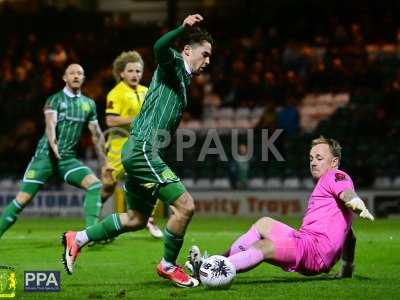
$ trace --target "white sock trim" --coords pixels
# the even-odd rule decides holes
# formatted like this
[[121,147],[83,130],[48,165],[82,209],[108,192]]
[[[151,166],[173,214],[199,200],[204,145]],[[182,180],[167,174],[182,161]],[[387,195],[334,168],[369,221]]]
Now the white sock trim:
[[161,261],[162,266],[165,271],[170,268],[175,266],[175,264],[167,261],[166,261],[163,257]]
[[89,239],[87,235],[86,230],[82,231],[77,232],[77,234],[75,240],[78,246],[81,247],[85,245],[89,242]]

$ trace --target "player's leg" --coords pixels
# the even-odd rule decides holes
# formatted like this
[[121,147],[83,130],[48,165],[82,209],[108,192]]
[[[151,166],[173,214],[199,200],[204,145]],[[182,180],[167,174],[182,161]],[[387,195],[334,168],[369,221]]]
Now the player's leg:
[[98,222],[102,206],[101,201],[101,192],[102,184],[100,180],[93,174],[88,174],[82,179],[81,183],[81,187],[85,189],[86,191],[84,202],[84,206],[85,220],[86,227],[90,227]]
[[253,269],[265,260],[274,256],[275,252],[274,245],[272,241],[268,239],[264,239],[256,242],[250,247],[246,250],[235,254],[228,257],[229,259],[235,267],[237,273],[244,272]]
[[[127,213],[114,213],[103,219],[100,223],[90,227],[86,230],[89,241],[98,241],[113,238],[122,233],[130,231],[136,231],[145,228],[149,216],[153,208],[155,199],[154,200],[153,190],[149,190],[138,184],[128,176],[125,188],[125,197],[127,201],[128,211]],[[82,240],[77,242],[82,246]]]
[[77,232],[76,239],[77,246],[81,248],[93,240],[95,242],[113,238],[123,233],[131,231],[136,231],[144,228],[146,224],[148,217],[144,214],[139,211],[129,209],[127,213],[115,213],[110,215],[105,218],[100,222],[90,227],[85,230]]
[[190,194],[186,191],[185,191],[183,186],[180,182],[178,183],[172,183],[168,184],[165,188],[178,193],[181,192],[183,193],[174,201],[171,206],[172,214],[168,220],[164,232],[164,252],[163,261],[169,264],[175,265],[178,256],[183,243],[183,238],[187,227],[194,212],[194,201]]
[[258,220],[251,226],[249,230],[238,238],[225,253],[224,256],[229,256],[237,253],[246,250],[256,242],[264,238],[268,238],[273,226],[277,221],[271,218],[267,217],[263,217]]
[[281,267],[286,270],[293,270],[296,265],[297,244],[295,239],[296,231],[292,228],[285,224],[270,218],[265,217],[260,219],[253,225],[260,235],[261,238],[249,246],[248,245],[248,240],[242,237],[242,242],[240,242],[241,237],[237,240],[239,251],[229,256],[229,258],[236,268],[237,273],[247,271],[255,267],[262,262],[266,261],[270,263]]
[[[116,162],[115,158],[111,158],[107,154],[107,165],[114,169],[112,172],[106,170],[104,165],[102,168],[101,173],[102,188],[101,193],[101,203],[100,214],[105,202],[114,194],[115,211],[119,213],[126,212],[125,202],[120,200],[122,193],[118,193],[119,197],[118,199],[115,194],[117,184],[123,177],[125,173],[120,159]],[[104,244],[112,242],[114,239],[107,239],[100,242]]]
[[157,200],[155,207],[152,212],[151,216],[149,218],[146,226],[152,236],[159,239],[163,238],[163,234],[159,227],[156,224],[154,219],[156,210],[162,205],[162,202],[159,200]]
[[20,191],[17,193],[16,198],[11,201],[6,207],[0,217],[0,237],[15,223],[19,215],[27,204],[32,200],[37,193],[42,187],[54,171],[50,159],[47,157],[34,157],[28,166],[25,173],[20,186]]
[[176,260],[179,254],[183,244],[185,232],[194,212],[195,207],[193,198],[191,196],[186,190],[182,183],[179,181],[163,185],[159,190],[159,198],[165,203],[170,205],[172,213],[167,222],[164,232],[164,252],[163,257],[157,268],[157,272],[160,276],[170,280],[176,285],[180,287],[193,287],[197,286],[199,282],[185,273],[182,268],[176,265]]
[[[103,205],[114,193],[118,182],[122,180],[125,174],[125,170],[122,164],[121,158],[122,144],[115,140],[111,145],[111,147],[107,154],[107,164],[115,170],[111,173],[102,171],[102,179],[103,186],[101,194],[102,200]],[[163,238],[163,233],[155,223],[154,220],[154,215],[157,208],[161,203],[158,199],[157,204],[153,210],[151,215],[148,220],[147,227],[151,235],[155,238]],[[121,213],[126,211],[125,201],[121,201],[121,199],[117,197],[114,198],[115,201],[116,211]]]
[[95,242],[113,238],[125,232],[138,230],[145,227],[149,216],[154,206],[155,198],[153,194],[154,189],[148,189],[138,184],[128,176],[125,190],[128,209],[128,213],[114,213],[104,218],[102,221],[79,232],[69,231],[62,235],[62,240],[64,247],[62,259],[65,269],[69,275],[73,273],[73,266],[80,252],[80,249],[90,242]]
[[76,232],[72,231],[65,232],[61,237],[64,248],[62,256],[62,262],[67,273],[71,275],[73,272],[73,266],[82,248],[86,245],[93,241],[94,242],[102,241],[108,239],[112,239],[119,235],[129,231],[135,231],[144,228],[148,219],[141,212],[129,210],[127,213],[115,213],[108,216],[100,222],[81,231]]
[[[295,230],[287,225],[268,217],[263,217],[253,224],[249,230],[235,241],[224,255],[228,257],[235,266],[238,272],[242,272],[247,271],[255,267],[263,261],[267,261],[275,265],[281,266],[284,269],[288,270],[293,269],[296,263],[296,244],[294,238]],[[198,247],[192,246],[189,255],[189,267],[196,276],[201,265],[201,255]]]
[[74,158],[59,161],[59,170],[64,179],[64,181],[74,186],[82,188],[86,190],[84,202],[84,209],[85,221],[86,227],[92,226],[98,222],[99,217],[101,209],[101,193],[102,183],[93,173],[88,167],[84,165],[78,160]]
[[[2,213],[0,217],[0,238],[17,220],[18,216],[23,210],[26,205],[32,200],[34,196],[41,187],[41,184],[30,184],[29,191],[30,189],[30,193],[19,191],[17,194],[16,198],[11,201],[5,208]],[[28,189],[25,186],[25,191]]]
[[[110,135],[107,141],[106,146],[107,151],[106,156],[107,167],[108,166],[114,169],[112,172],[106,171],[105,167],[102,168],[101,179],[103,184],[102,193],[101,191],[102,204],[104,204],[114,193],[118,182],[122,180],[125,174],[125,170],[122,163],[121,158],[121,154],[122,148],[127,139],[128,138],[116,137]],[[124,200],[122,203],[115,203],[115,211],[121,213],[127,211]]]
[[101,194],[101,201],[102,205],[112,196],[115,190],[117,183],[117,181],[116,180],[112,180],[112,181],[106,176],[102,174],[101,180],[103,185],[102,187]]
[[351,278],[354,270],[354,261],[356,242],[356,237],[354,233],[352,228],[350,228],[343,246],[341,258],[342,262],[342,266],[340,271],[334,276],[337,278]]
[[[275,221],[272,218],[266,217],[261,218],[252,225],[248,231],[235,240],[228,250],[222,256],[228,257],[241,252],[248,250],[253,244],[262,239],[268,237],[271,230],[272,226]],[[191,270],[193,275],[197,278],[199,277],[199,270],[201,266],[203,258],[200,251],[199,247],[194,245],[189,250],[188,260],[185,265]]]

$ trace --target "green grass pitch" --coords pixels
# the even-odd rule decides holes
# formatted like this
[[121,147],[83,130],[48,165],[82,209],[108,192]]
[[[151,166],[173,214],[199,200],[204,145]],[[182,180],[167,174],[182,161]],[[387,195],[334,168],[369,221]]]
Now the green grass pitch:
[[[79,229],[83,224],[82,220],[74,219],[35,219],[21,218],[10,231],[6,233],[0,241],[0,265],[9,265],[16,268],[17,276],[17,288],[16,299],[181,299],[297,299],[399,299],[400,289],[400,219],[377,220],[373,223],[359,220],[355,221],[354,226],[357,237],[356,269],[354,279],[332,280],[331,275],[339,268],[337,264],[331,273],[312,277],[307,277],[294,273],[287,273],[274,266],[263,264],[248,273],[239,274],[229,291],[209,291],[201,287],[193,289],[182,289],[174,287],[167,281],[156,275],[155,268],[162,254],[162,241],[151,238],[147,231],[125,234],[117,238],[112,244],[84,249],[79,258],[73,275],[69,276],[65,273],[60,262],[62,249],[59,237],[62,232],[68,229]],[[178,263],[184,263],[187,251],[191,244],[197,244],[203,249],[207,249],[210,254],[221,254],[234,239],[248,228],[256,220],[248,218],[194,218],[188,230],[183,248]],[[61,292],[23,292],[23,274],[23,270],[61,270]],[[299,219],[284,219],[292,226],[299,226]]]

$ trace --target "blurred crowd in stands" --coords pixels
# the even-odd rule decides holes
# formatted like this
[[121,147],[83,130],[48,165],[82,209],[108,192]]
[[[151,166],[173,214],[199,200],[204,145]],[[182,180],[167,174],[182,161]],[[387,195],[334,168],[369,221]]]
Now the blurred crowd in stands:
[[[211,19],[207,24],[216,41],[210,66],[206,73],[195,78],[189,93],[189,102],[180,127],[200,130],[206,128],[229,128],[284,129],[284,134],[279,138],[278,147],[284,154],[286,162],[259,162],[256,157],[249,162],[251,174],[247,174],[249,180],[256,178],[307,178],[308,145],[311,139],[321,134],[338,139],[343,145],[343,168],[351,173],[360,187],[371,187],[384,177],[394,181],[400,174],[400,25],[397,18],[388,11],[376,17],[371,9],[342,21],[338,17],[311,19],[308,14],[297,14],[291,26],[264,22],[243,26]],[[104,106],[107,93],[114,85],[111,70],[112,60],[123,50],[136,49],[143,55],[145,63],[144,85],[149,84],[155,64],[152,52],[153,42],[169,28],[152,25],[132,25],[121,19],[115,20],[106,15],[85,12],[71,6],[60,11],[51,6],[43,8],[38,13],[18,14],[9,6],[2,5],[0,16],[0,104],[2,123],[0,130],[0,177],[20,178],[33,152],[44,126],[42,107],[47,97],[63,87],[62,74],[67,63],[78,62],[83,65],[87,77],[83,91],[96,101],[100,120],[104,129]],[[199,179],[203,177],[220,178],[228,174],[233,165],[211,159],[207,163],[209,169],[200,164],[197,173],[190,160],[176,164],[179,175]],[[90,140],[85,134],[78,153],[85,159],[93,159]],[[233,183],[233,187],[245,185],[241,176],[239,184]],[[211,176],[207,169],[218,173]]]

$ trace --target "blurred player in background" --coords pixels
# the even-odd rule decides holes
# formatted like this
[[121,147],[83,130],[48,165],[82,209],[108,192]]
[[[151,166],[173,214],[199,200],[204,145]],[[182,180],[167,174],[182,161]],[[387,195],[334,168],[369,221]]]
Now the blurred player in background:
[[[209,64],[213,42],[211,36],[206,32],[196,27],[203,19],[199,14],[188,16],[178,28],[167,33],[157,40],[154,46],[155,57],[158,64],[152,80],[142,109],[139,116],[135,120],[128,140],[123,147],[122,156],[122,162],[127,173],[127,179],[125,187],[128,213],[112,214],[98,224],[80,232],[69,231],[63,235],[64,250],[63,261],[66,270],[70,275],[73,271],[73,265],[82,247],[90,241],[97,241],[111,238],[128,231],[134,231],[144,228],[151,213],[157,198],[171,206],[172,213],[167,222],[164,234],[164,255],[157,267],[157,273],[180,287],[194,287],[198,285],[198,281],[185,273],[182,268],[176,265],[176,260],[182,247],[186,229],[194,212],[194,201],[180,180],[162,159],[164,153],[157,147],[166,132],[173,136],[181,120],[182,114],[187,104],[187,91],[193,74],[199,74]],[[182,51],[178,52],[171,47],[179,36],[184,38],[184,46]],[[183,34],[188,31],[187,35]]]
[[[349,175],[338,169],[341,157],[341,147],[337,141],[321,137],[312,141],[310,153],[310,172],[317,183],[308,202],[308,207],[300,229],[296,230],[283,223],[268,217],[261,218],[243,235],[236,240],[225,254],[235,266],[237,272],[243,272],[252,269],[264,261],[279,266],[285,271],[298,272],[307,275],[314,275],[324,272],[328,273],[342,255],[343,265],[339,277],[351,277],[353,266],[355,241],[355,237],[351,227],[352,221],[352,210],[360,213],[360,217],[375,220],[355,191],[352,180]],[[198,246],[192,246],[189,252],[190,265],[196,277],[201,264],[201,255]]]
[[[15,223],[19,214],[49,179],[58,174],[67,183],[86,190],[84,202],[84,211],[86,228],[97,223],[101,207],[101,191],[102,183],[89,168],[76,158],[76,146],[79,142],[84,126],[88,124],[99,160],[103,166],[105,162],[104,145],[104,139],[98,123],[95,102],[81,93],[81,87],[85,78],[83,68],[78,64],[71,64],[66,68],[63,78],[66,84],[64,89],[49,97],[44,107],[44,113],[46,126],[45,133],[39,142],[34,155],[26,170],[17,196],[4,210],[0,218],[0,237]],[[112,168],[105,166],[104,171],[110,173]]]
[[[116,86],[107,94],[106,119],[106,124],[110,128],[106,147],[107,149],[107,164],[115,169],[112,173],[102,170],[102,181],[103,185],[102,192],[102,204],[113,194],[116,189],[117,183],[123,179],[125,172],[121,160],[121,153],[123,144],[128,140],[130,125],[138,115],[142,107],[148,88],[140,84],[143,74],[144,63],[140,54],[135,51],[122,52],[114,61],[113,66],[113,74],[117,82]],[[148,220],[147,227],[151,235],[156,238],[162,238],[162,231],[154,224],[154,209],[152,215]],[[123,199],[122,192],[118,188],[115,194],[117,212],[125,212],[126,210]]]

